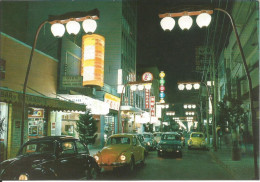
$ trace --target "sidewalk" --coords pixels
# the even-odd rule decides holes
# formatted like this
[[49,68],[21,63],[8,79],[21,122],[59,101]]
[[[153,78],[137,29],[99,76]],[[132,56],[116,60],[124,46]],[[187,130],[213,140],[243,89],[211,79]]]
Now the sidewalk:
[[[226,169],[236,180],[254,180],[254,164],[253,151],[252,146],[249,146],[247,152],[242,152],[241,155],[241,159],[238,161],[233,161],[232,158],[232,150],[231,146],[222,146],[222,148],[221,148],[216,151],[214,151],[211,147],[210,152],[210,154],[216,162]],[[258,159],[258,165],[259,163],[259,157]]]

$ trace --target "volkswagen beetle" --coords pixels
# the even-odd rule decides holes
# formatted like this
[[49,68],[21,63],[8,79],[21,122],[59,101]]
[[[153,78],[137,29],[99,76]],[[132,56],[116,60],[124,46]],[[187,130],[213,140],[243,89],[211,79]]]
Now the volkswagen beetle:
[[99,166],[106,171],[111,170],[112,170],[124,167],[127,168],[127,172],[132,172],[134,170],[135,164],[140,163],[144,164],[145,160],[145,150],[143,146],[141,144],[136,135],[137,134],[115,134],[111,136],[107,140],[106,144],[101,151],[98,152],[94,157],[96,160]]
[[195,148],[206,149],[207,147],[205,139],[205,137],[204,133],[200,132],[193,132],[190,134],[190,138],[187,143],[188,143],[188,148],[189,150],[193,148]]
[[49,136],[45,137],[31,140],[25,143],[20,149],[17,156],[14,158],[3,161],[0,165],[0,179],[3,180],[57,180],[80,179],[94,179],[99,175],[100,169],[93,157],[89,155],[89,151],[86,145],[80,142],[79,140],[69,136]]

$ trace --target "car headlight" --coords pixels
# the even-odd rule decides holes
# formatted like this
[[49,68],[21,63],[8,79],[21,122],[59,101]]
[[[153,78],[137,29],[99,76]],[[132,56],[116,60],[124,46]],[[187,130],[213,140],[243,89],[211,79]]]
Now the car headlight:
[[120,160],[125,161],[126,160],[126,156],[122,154],[120,157]]
[[19,180],[26,181],[24,180],[29,180],[29,178],[27,174],[21,174],[18,179]]
[[95,160],[98,162],[99,161],[99,157],[98,156],[94,156]]
[[150,146],[151,145],[150,142],[148,142],[146,143]]

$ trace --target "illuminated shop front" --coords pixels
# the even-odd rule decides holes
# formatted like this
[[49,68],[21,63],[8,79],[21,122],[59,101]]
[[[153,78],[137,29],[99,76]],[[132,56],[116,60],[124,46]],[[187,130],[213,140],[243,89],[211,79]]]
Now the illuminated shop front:
[[3,102],[0,102],[0,153],[0,161],[3,161],[6,157],[6,153],[8,141],[8,109],[8,104]]

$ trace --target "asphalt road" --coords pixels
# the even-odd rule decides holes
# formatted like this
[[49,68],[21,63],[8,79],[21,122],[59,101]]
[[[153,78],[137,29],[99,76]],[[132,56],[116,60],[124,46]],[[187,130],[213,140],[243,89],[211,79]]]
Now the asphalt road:
[[151,151],[147,157],[145,166],[137,165],[134,172],[131,174],[127,171],[124,168],[117,172],[103,172],[99,180],[234,180],[231,175],[227,172],[212,159],[208,151],[198,150],[187,150],[186,146],[183,151],[183,158],[175,158],[174,156],[170,156],[162,158],[157,156],[157,151]]

